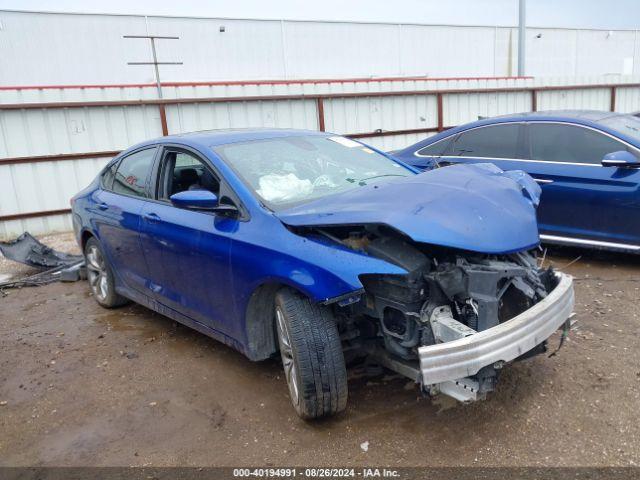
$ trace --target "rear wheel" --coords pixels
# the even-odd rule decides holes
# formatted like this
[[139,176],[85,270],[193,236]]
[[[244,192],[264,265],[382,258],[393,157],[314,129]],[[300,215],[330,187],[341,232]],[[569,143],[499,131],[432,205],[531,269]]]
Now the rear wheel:
[[127,299],[117,294],[115,288],[113,273],[98,241],[92,237],[87,241],[84,251],[85,261],[87,272],[87,277],[94,297],[99,304],[106,308],[111,308],[123,305],[129,302]]
[[305,419],[309,419],[332,415],[345,409],[348,395],[346,368],[340,338],[334,317],[327,307],[316,304],[294,291],[284,288],[277,293],[275,304],[276,327],[285,376],[288,385],[292,403],[299,416]]

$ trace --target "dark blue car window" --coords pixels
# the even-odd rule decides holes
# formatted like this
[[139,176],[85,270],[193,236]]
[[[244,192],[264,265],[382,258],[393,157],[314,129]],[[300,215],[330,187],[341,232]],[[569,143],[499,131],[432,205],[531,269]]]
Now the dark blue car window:
[[146,187],[146,181],[153,165],[156,147],[148,149],[142,150],[127,156],[121,160],[114,177],[112,190],[117,193],[148,198],[148,193]]
[[530,123],[529,128],[529,137],[532,159],[558,162],[577,163],[599,164],[606,154],[626,149],[625,145],[611,137],[591,129],[573,125],[566,125],[555,123]]
[[108,168],[103,171],[101,178],[101,184],[102,188],[107,190],[111,190],[116,170],[118,165],[118,161],[114,161]]
[[451,148],[447,151],[447,155],[458,156],[489,158],[518,158],[518,152],[520,124],[503,124],[477,128],[463,132],[455,139]]
[[419,150],[417,154],[421,156],[440,156],[444,154],[452,139],[452,136],[447,138],[443,139],[425,147]]

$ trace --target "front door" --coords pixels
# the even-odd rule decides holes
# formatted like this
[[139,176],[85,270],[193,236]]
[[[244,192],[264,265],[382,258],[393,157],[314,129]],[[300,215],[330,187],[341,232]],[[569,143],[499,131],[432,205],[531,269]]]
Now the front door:
[[521,166],[541,184],[543,192],[538,214],[540,232],[543,236],[574,237],[591,240],[636,245],[640,244],[640,222],[635,221],[640,211],[640,173],[639,169],[602,166],[601,160],[608,153],[631,148],[617,139],[596,130],[583,126],[549,122],[530,122],[527,127],[529,160]]
[[231,334],[233,325],[228,321],[233,317],[233,307],[229,258],[233,232],[237,229],[238,220],[217,216],[211,212],[180,209],[173,206],[168,198],[173,194],[190,189],[207,189],[220,196],[220,181],[206,161],[195,152],[178,148],[165,147],[157,170],[155,200],[145,205],[142,212],[141,240],[149,272],[148,287],[157,301],[199,322],[224,333]]

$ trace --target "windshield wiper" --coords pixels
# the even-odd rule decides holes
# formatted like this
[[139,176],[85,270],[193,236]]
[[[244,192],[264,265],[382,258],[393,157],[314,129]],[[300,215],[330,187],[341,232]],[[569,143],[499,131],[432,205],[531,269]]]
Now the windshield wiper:
[[[359,186],[363,186],[366,185],[366,181],[368,180],[385,177],[406,177],[406,175],[396,174],[385,174],[381,175],[378,175],[370,177],[368,177],[357,180]],[[357,181],[354,179],[348,178],[345,180],[351,183],[355,183]]]

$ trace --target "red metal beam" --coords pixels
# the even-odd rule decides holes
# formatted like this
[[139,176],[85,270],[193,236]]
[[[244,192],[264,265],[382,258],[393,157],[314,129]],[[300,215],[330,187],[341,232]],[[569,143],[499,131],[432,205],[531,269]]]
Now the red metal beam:
[[323,132],[325,131],[325,124],[324,105],[323,98],[319,97],[316,100],[317,112],[318,118],[318,122],[319,130]]
[[531,90],[531,110],[534,112],[538,111],[537,110],[537,90],[533,89],[535,90]]
[[344,136],[352,138],[366,138],[388,136],[408,134],[412,134],[429,133],[433,132],[440,131],[438,127],[432,127],[428,128],[409,129],[401,130],[377,130],[372,132],[358,133],[348,134],[344,134]]
[[[528,76],[520,77],[516,76],[480,77],[436,77],[412,76],[410,77],[390,77],[342,78],[285,80],[279,79],[255,80],[229,81],[189,82],[163,82],[161,86],[168,87],[225,86],[260,85],[285,85],[331,83],[347,83],[362,82],[366,83],[379,82],[420,81],[488,80],[499,80],[530,79],[535,78]],[[72,85],[16,86],[0,86],[0,90],[36,90],[59,89],[95,89],[118,88],[158,88],[156,83],[140,83],[138,84],[94,84]]]
[[21,213],[8,215],[0,216],[0,221],[5,221],[18,220],[32,218],[57,215],[70,213],[72,209],[60,209],[58,210],[52,210],[36,212]]
[[35,163],[53,161],[74,160],[92,158],[113,157],[120,153],[120,151],[100,151],[94,152],[73,153],[50,155],[6,158],[0,159],[0,165]]
[[611,112],[615,112],[616,104],[616,88],[615,86],[611,86],[610,95],[610,110]]
[[167,119],[165,107],[164,105],[159,105],[159,111],[161,124],[162,134],[163,136],[167,136],[169,134],[168,131]]
[[443,95],[442,93],[438,93],[436,97],[437,107],[437,131],[442,131],[443,129],[443,121],[444,123],[443,114]]
[[610,89],[614,87],[640,87],[640,83],[628,83],[624,84],[606,84],[572,85],[536,87],[514,87],[462,89],[426,90],[396,91],[364,92],[340,93],[268,95],[229,97],[200,97],[169,99],[128,100],[108,101],[66,102],[48,102],[26,103],[0,104],[0,110],[17,110],[63,108],[111,107],[128,106],[178,105],[183,104],[240,102],[263,101],[306,100],[356,98],[379,97],[390,97],[424,95],[496,93],[543,91],[555,91],[591,89]]

